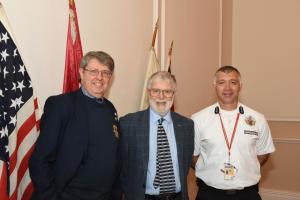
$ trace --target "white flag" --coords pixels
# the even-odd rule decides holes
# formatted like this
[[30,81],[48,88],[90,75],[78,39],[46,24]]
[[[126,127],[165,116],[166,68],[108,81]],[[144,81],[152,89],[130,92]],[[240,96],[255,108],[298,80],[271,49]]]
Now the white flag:
[[148,108],[149,105],[147,97],[147,82],[150,77],[152,74],[161,70],[161,68],[158,62],[154,48],[155,47],[151,47],[150,52],[148,64],[146,73],[144,83],[142,94],[142,96],[140,104],[140,110],[144,110],[144,109]]

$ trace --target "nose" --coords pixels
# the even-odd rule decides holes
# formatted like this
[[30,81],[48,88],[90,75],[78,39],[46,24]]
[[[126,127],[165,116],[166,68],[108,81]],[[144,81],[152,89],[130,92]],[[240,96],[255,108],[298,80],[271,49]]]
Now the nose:
[[160,91],[159,94],[158,98],[159,96],[159,99],[163,99],[164,97],[163,91]]
[[97,78],[102,79],[103,77],[103,75],[101,71],[98,71],[98,73],[96,77]]
[[225,85],[225,89],[230,89],[231,88],[231,84],[228,82],[226,82]]

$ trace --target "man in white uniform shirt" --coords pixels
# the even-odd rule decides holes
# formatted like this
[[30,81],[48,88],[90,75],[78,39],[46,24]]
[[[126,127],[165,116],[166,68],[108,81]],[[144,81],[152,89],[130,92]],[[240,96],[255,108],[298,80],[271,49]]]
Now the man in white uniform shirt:
[[268,124],[264,116],[239,102],[239,94],[242,85],[240,72],[235,68],[231,66],[225,66],[218,69],[215,74],[214,84],[217,96],[217,103],[210,106],[192,115],[195,125],[195,145],[193,163],[195,166],[195,170],[199,189],[197,195],[196,200],[227,200],[231,199],[238,200],[261,200],[258,190],[258,183],[261,177],[260,168],[267,160],[270,154],[275,150]]

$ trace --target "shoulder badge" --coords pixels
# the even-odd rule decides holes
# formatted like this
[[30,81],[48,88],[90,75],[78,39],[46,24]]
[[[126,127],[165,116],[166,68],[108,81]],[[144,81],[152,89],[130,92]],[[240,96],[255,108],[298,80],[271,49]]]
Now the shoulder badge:
[[113,131],[115,138],[119,139],[119,135],[118,128],[116,125],[113,125],[112,129],[113,127]]

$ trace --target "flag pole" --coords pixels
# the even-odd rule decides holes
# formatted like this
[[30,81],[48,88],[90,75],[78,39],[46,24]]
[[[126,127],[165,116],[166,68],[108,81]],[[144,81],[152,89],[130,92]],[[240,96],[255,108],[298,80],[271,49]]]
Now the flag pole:
[[157,32],[158,28],[158,25],[159,17],[156,22],[155,27],[152,38],[152,47],[156,46],[155,45]]
[[[171,75],[172,74],[171,69],[171,62],[172,58],[173,44],[174,42],[173,39],[169,48],[168,55],[168,71]],[[172,106],[170,110],[174,112],[175,110],[174,102],[176,101],[174,101]]]
[[172,53],[174,40],[173,39],[169,48],[168,55],[168,72],[172,73],[171,72],[171,67]]

